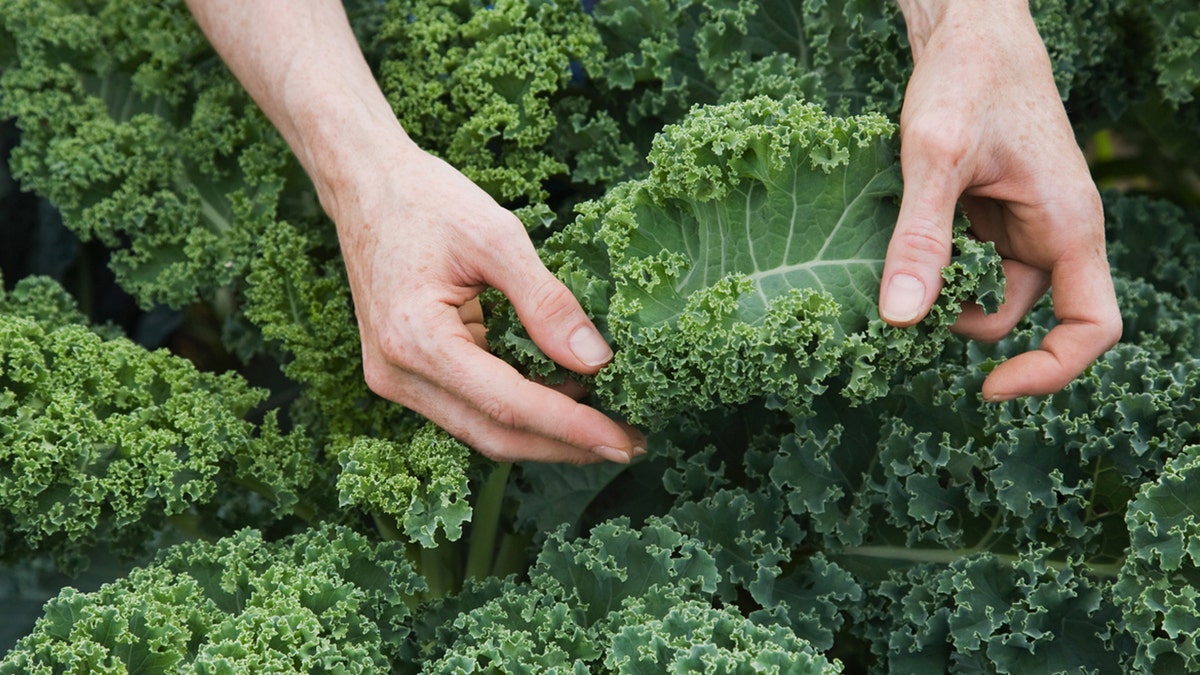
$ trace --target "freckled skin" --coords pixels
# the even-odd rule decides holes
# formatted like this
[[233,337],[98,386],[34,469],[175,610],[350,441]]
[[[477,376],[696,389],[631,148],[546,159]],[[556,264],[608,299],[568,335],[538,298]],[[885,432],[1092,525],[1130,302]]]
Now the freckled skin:
[[[1059,391],[1120,338],[1121,322],[1106,256],[1101,202],[1059,97],[1049,59],[1024,1],[912,0],[900,3],[907,22],[915,63],[901,117],[901,161],[906,185],[901,211],[888,253],[881,289],[881,315],[895,325],[912,325],[926,314],[941,285],[939,270],[949,260],[951,222],[957,209],[965,210],[977,238],[994,242],[1004,259],[1007,282],[1006,301],[997,314],[986,316],[976,307],[967,308],[955,329],[976,339],[995,340],[1007,334],[1049,288],[1059,322],[1037,350],[1015,356],[995,369],[984,383],[983,396],[992,401]],[[919,311],[909,313],[888,311],[906,300]],[[897,276],[919,279],[921,284],[891,284]],[[893,288],[917,291],[889,293]]]
[[540,262],[521,222],[455,169],[417,147],[400,126],[360,52],[340,2],[329,0],[296,3],[288,1],[189,0],[189,6],[214,46],[287,141],[315,183],[322,206],[336,224],[359,322],[367,384],[377,393],[417,411],[488,456],[498,460],[530,460],[587,463],[605,460],[626,462],[646,445],[642,433],[577,402],[582,391],[547,387],[527,380],[487,351],[477,294],[490,285],[507,294],[539,347],[562,365],[580,373],[594,374],[612,355],[574,297]]

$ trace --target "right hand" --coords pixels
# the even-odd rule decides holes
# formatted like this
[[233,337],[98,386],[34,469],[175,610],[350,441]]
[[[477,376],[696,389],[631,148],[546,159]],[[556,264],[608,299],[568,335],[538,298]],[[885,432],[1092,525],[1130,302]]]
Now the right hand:
[[535,460],[582,464],[604,460],[624,462],[645,451],[646,439],[637,429],[613,420],[560,390],[532,382],[486,350],[476,296],[488,285],[507,295],[535,343],[553,360],[576,373],[593,374],[612,358],[612,352],[570,291],[543,266],[521,222],[453,167],[421,150],[400,132],[394,143],[375,148],[385,156],[347,169],[321,200],[337,225],[361,333],[365,377],[372,391],[420,413],[489,458],[499,461]]

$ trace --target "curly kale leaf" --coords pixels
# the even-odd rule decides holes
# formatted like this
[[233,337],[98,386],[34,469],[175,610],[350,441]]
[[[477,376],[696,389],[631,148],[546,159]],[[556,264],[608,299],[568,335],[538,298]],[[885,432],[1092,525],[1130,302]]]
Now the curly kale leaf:
[[642,172],[650,140],[663,124],[678,122],[693,104],[732,101],[764,94],[777,97],[798,96],[823,102],[837,111],[897,111],[909,60],[898,11],[891,4],[845,8],[826,3],[677,2],[599,3],[586,12],[579,4],[520,0],[483,4],[457,0],[390,2],[381,38],[394,46],[384,55],[380,77],[400,121],[420,144],[450,161],[504,204],[531,203],[522,213],[532,226],[545,218],[541,203]]
[[597,3],[593,16],[607,51],[599,69],[588,71],[595,87],[617,102],[613,116],[636,128],[677,122],[694,104],[712,104],[768,95],[775,97],[798,96],[813,100],[838,113],[897,112],[910,61],[902,20],[895,3],[743,2],[736,0],[642,0],[632,3]]
[[[827,111],[843,115],[873,112],[894,115],[899,112],[904,86],[912,65],[903,19],[895,2],[793,2],[778,0],[751,3],[728,0],[701,0],[706,15],[697,40],[711,56],[719,55],[720,68],[710,68],[724,103],[760,94],[799,93],[822,105]],[[786,90],[787,80],[803,84],[805,91]],[[768,68],[776,71],[774,78],[764,77]]]
[[[912,375],[885,399],[858,410],[829,397],[820,401],[813,415],[797,417],[796,432],[765,451],[769,482],[782,492],[790,510],[809,533],[809,542],[833,554],[904,559],[982,551],[1011,553],[1046,543],[1103,571],[1124,556],[1129,540],[1123,526],[1115,519],[1139,486],[1186,446],[1200,441],[1193,402],[1200,380],[1186,364],[1163,367],[1156,356],[1134,345],[1122,345],[1102,357],[1086,374],[1059,394],[995,406],[971,394],[982,375],[962,363],[942,362],[937,369]],[[1014,352],[1028,348],[1028,343],[1018,342]]]
[[[719,449],[704,448],[702,438],[669,474],[680,500],[670,514],[680,529],[709,550],[722,574],[721,597],[753,598],[758,608],[752,619],[785,625],[814,644],[841,654],[865,641],[877,658],[875,670],[1017,672],[1030,668],[1067,672],[1171,672],[1192,670],[1197,659],[1193,578],[1190,479],[1200,435],[1195,402],[1200,395],[1195,355],[1176,347],[1195,343],[1194,305],[1139,279],[1129,280],[1118,271],[1117,290],[1127,326],[1140,325],[1060,393],[997,404],[982,402],[977,392],[986,371],[1002,358],[1034,348],[1054,320],[1051,304],[1043,301],[1014,333],[993,346],[962,340],[948,341],[931,368],[906,374],[884,397],[856,406],[838,396],[819,396],[810,414],[796,415],[792,434],[768,427],[750,442],[725,434],[708,437]],[[1143,250],[1122,253],[1133,269],[1164,270],[1178,292],[1176,268],[1156,265],[1161,253]],[[1171,210],[1136,208],[1126,211],[1125,229],[1150,228]],[[1167,234],[1186,251],[1196,232],[1187,228]]]
[[50,602],[34,630],[0,661],[0,674],[61,672],[65,668],[98,673],[162,672],[389,673],[398,648],[409,637],[410,603],[424,585],[404,560],[402,546],[373,543],[346,528],[319,527],[281,542],[267,542],[255,530],[244,530],[213,543],[195,542],[164,550],[152,565],[134,570],[129,576],[85,595],[68,588]]
[[1154,42],[1154,70],[1157,74],[1157,83],[1164,98],[1176,107],[1192,102],[1200,91],[1200,10],[1186,0],[1154,0],[1141,6],[1150,15]]
[[439,529],[451,542],[461,537],[463,524],[470,520],[473,511],[467,500],[469,496],[468,471],[472,453],[466,446],[435,426],[427,423],[405,443],[362,436],[349,441],[338,457],[343,469],[337,478],[341,506],[353,505],[393,518],[409,540],[433,548]]
[[[1191,361],[1200,348],[1200,272],[1187,262],[1200,254],[1200,212],[1160,198],[1122,194],[1110,191],[1103,194],[1108,238],[1108,253],[1123,321],[1122,341],[1139,345],[1158,356],[1165,368],[1174,363]],[[1146,232],[1155,232],[1152,238],[1146,237]]]
[[1122,21],[1119,16],[1124,0],[1033,0],[1030,4],[1030,11],[1047,50],[1061,98],[1065,101],[1079,97],[1086,98],[1094,94],[1089,90],[1096,86],[1095,79],[1106,75],[1105,68],[1113,57],[1113,50],[1120,46]]
[[1108,583],[1091,578],[1086,567],[1076,562],[1049,564],[1050,549],[1039,549],[1008,560],[985,554],[966,557],[946,565],[922,565],[893,575],[879,586],[865,629],[874,639],[873,650],[890,672],[982,672],[1015,673],[1035,671],[1048,673],[1116,675],[1127,671],[1122,666],[1120,652],[1126,637],[1112,637],[1111,626],[1120,621],[1120,614],[1110,598]]
[[601,50],[599,37],[579,3],[532,0],[506,0],[485,4],[465,0],[407,1],[389,3],[383,37],[393,46],[382,65],[381,80],[399,120],[419,144],[449,161],[503,204],[529,205],[519,211],[531,227],[547,219],[548,181],[571,181],[579,187],[624,176],[640,157],[620,137],[614,120],[581,97],[580,74],[593,69]]
[[1169,463],[1157,480],[1146,483],[1129,505],[1124,518],[1131,537],[1130,554],[1126,560],[1115,589],[1118,604],[1124,610],[1128,631],[1138,641],[1132,669],[1142,672],[1194,671],[1200,668],[1200,623],[1195,619],[1200,613],[1200,589],[1197,585],[1200,557],[1197,543],[1200,539],[1200,484],[1200,444],[1187,448]]
[[[1180,587],[1188,575],[1173,572],[1188,544],[1186,489],[1177,477],[1200,438],[1194,403],[1199,392],[1194,359],[1165,361],[1149,344],[1119,344],[1061,393],[995,405],[973,396],[983,375],[968,364],[1030,349],[1042,331],[1024,328],[997,345],[952,344],[934,368],[910,375],[886,397],[855,409],[833,397],[821,398],[813,414],[797,417],[795,433],[745,453],[751,499],[788,504],[783,513],[739,518],[752,527],[730,536],[726,528],[705,524],[725,509],[714,497],[676,510],[693,516],[687,532],[723,557],[710,541],[742,554],[733,560],[755,572],[754,582],[741,582],[774,617],[793,618],[793,607],[759,591],[789,568],[773,561],[816,549],[837,567],[850,571],[872,607],[883,601],[891,618],[846,612],[817,626],[841,626],[875,644],[874,651],[895,669],[1021,671],[1031,650],[1065,672],[1078,672],[1069,660],[1088,653],[1087,666],[1105,672],[1149,672],[1144,661],[1129,669],[1124,662],[1136,637],[1147,653],[1164,655],[1177,643],[1184,654],[1194,647],[1194,634],[1173,621],[1194,614],[1191,586]],[[1032,314],[1032,324],[1045,327],[1053,319],[1049,306],[1041,306]],[[1121,600],[1110,580],[1133,574],[1122,592],[1135,596]],[[982,592],[976,577],[1004,581],[1003,589]],[[1137,606],[1138,622],[1122,626],[1120,616]],[[788,535],[788,518],[796,519],[801,535]],[[1040,580],[1023,577],[1036,561]],[[1158,622],[1174,631],[1163,638]],[[1162,602],[1180,602],[1172,613]]]
[[[44,276],[32,276],[20,279],[13,286],[12,290],[7,292],[0,290],[0,309],[8,314],[32,318],[48,330],[70,325],[86,326],[89,322],[88,318],[80,309],[75,299],[54,279]],[[92,330],[103,337],[118,337],[122,334],[118,328],[111,326],[91,326]]]
[[699,500],[682,503],[672,510],[670,517],[679,529],[702,542],[723,572],[719,586],[720,598],[734,604],[742,592],[754,600],[758,608],[748,617],[760,624],[781,624],[819,649],[828,650],[833,646],[835,637],[864,598],[863,588],[851,574],[819,553],[811,555],[797,553],[807,535],[798,521],[780,512],[779,505],[784,503],[783,495],[772,485],[752,492],[743,488],[721,489]]
[[840,665],[815,652],[812,646],[783,627],[762,625],[749,620],[731,607],[715,608],[703,601],[689,600],[665,609],[649,604],[648,611],[631,602],[621,618],[629,623],[614,635],[611,651],[605,659],[605,666],[615,673],[698,672],[749,675],[766,672],[794,675],[834,675],[843,671]]
[[[594,379],[601,401],[640,424],[659,426],[676,413],[740,403],[768,394],[801,409],[833,384],[851,400],[862,401],[884,393],[896,372],[926,363],[938,354],[960,306],[972,292],[993,307],[1002,292],[998,260],[988,247],[958,237],[963,254],[948,271],[944,295],[922,327],[890,329],[878,318],[875,299],[901,187],[891,124],[878,115],[839,119],[795,99],[758,98],[734,104],[697,108],[683,123],[669,127],[656,139],[651,176],[614,187],[603,199],[583,205],[579,219],[545,245],[545,256],[617,346],[616,358]],[[530,352],[529,343],[512,340],[513,353]]]
[[[1119,345],[1061,394],[996,406],[971,395],[983,374],[965,364],[982,358],[972,345],[951,347],[937,368],[910,375],[886,397],[854,408],[838,397],[821,397],[810,415],[799,415],[792,436],[765,435],[741,450],[744,465],[725,468],[708,461],[712,485],[738,483],[708,494],[684,493],[669,517],[717,561],[719,597],[754,601],[753,621],[781,625],[835,655],[864,640],[878,659],[875,672],[928,670],[932,672],[1021,672],[1032,667],[1057,672],[1151,672],[1147,664],[1158,657],[1160,671],[1195,648],[1195,594],[1191,587],[1192,501],[1182,467],[1195,463],[1197,379],[1194,362],[1164,367],[1156,355],[1137,345]],[[1144,660],[1129,668],[1135,639],[1143,644]],[[1027,338],[1000,345],[1006,352],[1028,349]],[[1113,579],[1130,575],[1118,594]],[[720,455],[735,462],[737,452]]]
[[199,372],[190,362],[163,351],[150,352],[123,337],[105,336],[73,321],[65,303],[28,306],[27,299],[48,297],[46,283],[21,284],[11,298],[0,297],[0,438],[0,556],[10,559],[36,551],[51,552],[68,568],[77,566],[89,549],[104,542],[126,553],[142,552],[165,526],[166,520],[212,500],[221,485],[236,482],[268,497],[280,515],[292,509],[315,472],[304,433],[282,434],[271,415],[257,429],[245,417],[265,396],[236,376]]
[[659,520],[635,531],[623,520],[599,524],[587,539],[569,541],[556,534],[547,541],[526,585],[506,585],[477,607],[469,608],[453,619],[453,629],[440,632],[451,640],[436,647],[443,651],[425,669],[436,672],[471,672],[484,666],[507,672],[552,672],[559,673],[724,672],[839,673],[841,668],[817,653],[811,645],[784,627],[758,625],[730,607],[715,607],[713,596],[720,576],[713,559],[696,543]]
[[243,274],[262,227],[279,217],[311,218],[317,214],[316,202],[282,139],[213,52],[182,2],[150,3],[114,1],[73,3],[21,0],[0,7],[0,21],[13,43],[13,60],[3,71],[0,116],[15,119],[22,138],[11,159],[13,173],[24,187],[45,197],[62,212],[66,225],[84,239],[96,239],[117,250],[110,263],[121,285],[146,305],[161,302],[177,305],[212,296],[217,288],[231,284]]
[[[1191,298],[1200,301],[1200,270],[1188,263],[1200,256],[1200,210],[1153,197],[1121,194],[1113,191],[1103,193],[1105,212],[1108,256],[1112,267],[1127,275],[1139,278],[1161,290],[1185,299]],[[1147,233],[1152,226],[1154,237],[1148,237]]]

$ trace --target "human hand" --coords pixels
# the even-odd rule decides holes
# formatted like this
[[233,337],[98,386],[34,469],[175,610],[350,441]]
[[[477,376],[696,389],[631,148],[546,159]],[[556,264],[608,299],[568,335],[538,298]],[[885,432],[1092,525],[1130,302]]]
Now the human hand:
[[605,459],[624,463],[646,448],[642,433],[574,400],[583,393],[578,386],[554,389],[530,381],[487,352],[477,295],[489,285],[506,294],[536,344],[560,365],[579,373],[595,373],[613,354],[568,289],[542,265],[521,223],[457,170],[419,149],[400,127],[358,45],[341,2],[328,0],[294,3],[286,1],[188,0],[189,7],[227,64],[284,137],[314,183],[324,209],[336,224],[360,326],[365,377],[372,390],[421,414],[487,456],[500,461],[531,460],[588,463]]
[[556,362],[578,373],[596,373],[613,355],[570,291],[542,265],[521,222],[450,165],[418,149],[401,133],[386,154],[391,157],[349,170],[334,193],[322,199],[337,225],[361,331],[365,377],[373,392],[417,411],[488,457],[503,461],[526,460],[586,463],[604,460],[624,462],[645,449],[645,439],[635,428],[614,421],[563,391],[528,380],[507,364],[487,352],[477,294],[489,285],[507,295],[534,341]]
[[993,341],[1004,337],[1050,287],[1058,324],[1044,337],[1039,349],[1014,356],[995,368],[983,384],[983,398],[993,401],[1058,392],[1119,339],[1122,325],[1106,255],[1101,201],[1058,95],[1047,54],[1024,2],[955,2],[951,0],[902,1],[915,63],[901,115],[901,163],[905,185],[898,221],[890,243],[881,284],[880,314],[891,325],[908,326],[924,317],[941,289],[940,271],[950,260],[951,225],[961,199],[975,237],[996,243],[1007,278],[1005,302],[997,313],[985,316],[978,307],[967,307],[954,329],[974,339]]

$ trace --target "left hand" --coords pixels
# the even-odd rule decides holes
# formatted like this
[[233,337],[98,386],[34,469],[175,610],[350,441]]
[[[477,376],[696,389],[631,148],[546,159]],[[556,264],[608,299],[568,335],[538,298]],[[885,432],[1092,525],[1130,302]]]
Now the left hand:
[[983,385],[984,399],[995,401],[1059,391],[1119,339],[1122,325],[1107,261],[1102,204],[1058,94],[1048,56],[1025,3],[1006,0],[983,3],[946,0],[904,3],[915,62],[901,117],[901,162],[905,186],[900,212],[887,255],[881,288],[880,315],[893,326],[910,326],[925,316],[941,288],[940,271],[950,260],[952,222],[961,202],[977,238],[994,242],[1002,258],[1007,280],[1006,298],[998,313],[985,316],[978,307],[967,308],[954,329],[972,338],[994,341],[1006,335],[1050,287],[1058,324],[1046,335],[1039,349],[1014,356],[994,369]]

